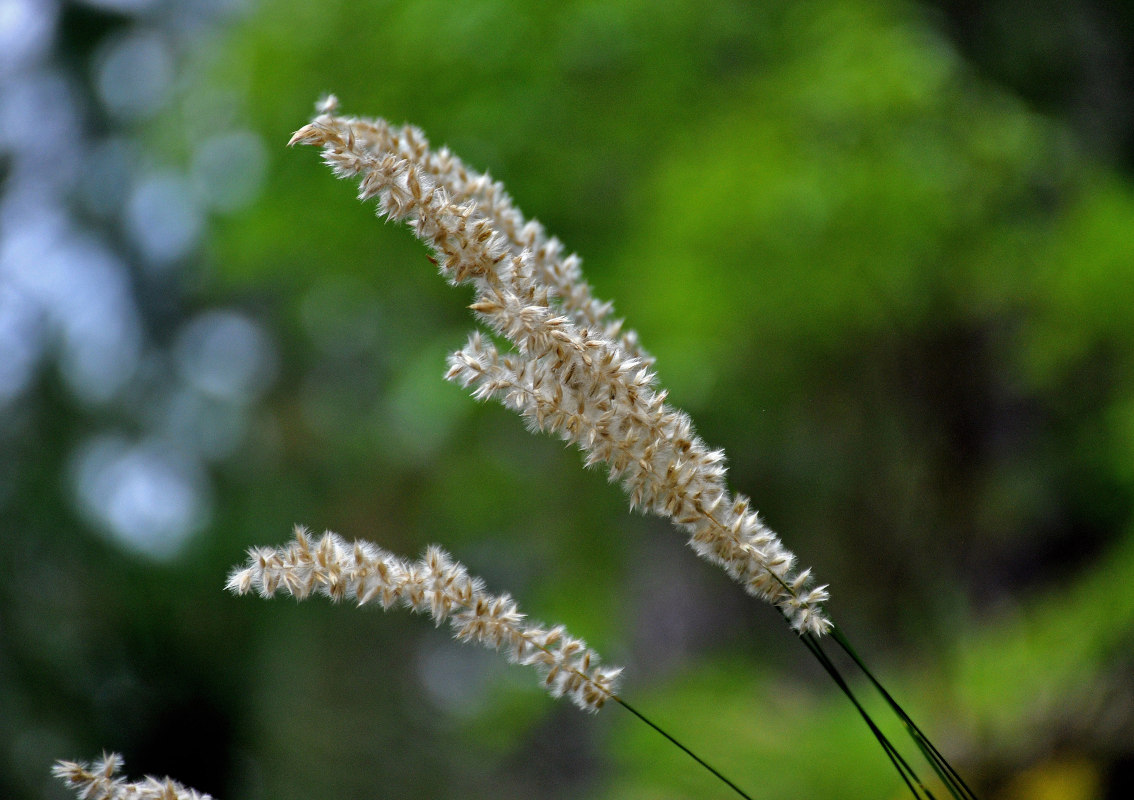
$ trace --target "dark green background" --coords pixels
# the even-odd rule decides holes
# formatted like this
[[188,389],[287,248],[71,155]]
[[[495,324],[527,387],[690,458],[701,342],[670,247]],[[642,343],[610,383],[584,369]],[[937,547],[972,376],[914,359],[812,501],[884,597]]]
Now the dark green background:
[[[221,124],[256,132],[266,145],[265,179],[255,203],[208,219],[207,237],[158,282],[135,258],[146,337],[161,352],[188,318],[210,308],[237,309],[269,332],[277,363],[271,388],[252,405],[240,447],[207,466],[212,498],[207,524],[172,558],[157,560],[124,549],[80,514],[65,476],[78,443],[103,430],[145,433],[148,396],[139,389],[94,407],[71,396],[46,358],[34,383],[3,412],[5,576],[0,587],[0,797],[65,797],[46,777],[52,760],[122,751],[129,775],[167,774],[226,800],[392,797],[728,798],[728,791],[617,706],[592,718],[540,692],[534,673],[454,642],[420,617],[225,595],[223,579],[248,546],[286,542],[295,522],[373,541],[408,556],[437,541],[535,618],[565,625],[626,671],[623,694],[758,798],[898,798],[904,790],[863,724],[777,617],[683,547],[682,536],[659,520],[630,515],[619,491],[552,438],[532,436],[499,405],[480,406],[440,376],[472,325],[468,292],[447,287],[408,232],[377,221],[309,150],[282,148],[325,91],[337,92],[346,112],[411,122],[508,186],[518,205],[583,256],[587,277],[657,356],[660,379],[709,443],[728,451],[732,480],[833,593],[829,609],[886,683],[984,798],[1067,800],[1126,796],[1134,762],[1134,206],[1130,79],[1134,24],[1124,4],[824,2],[325,2],[265,0],[208,28],[178,58],[178,78],[161,112],[126,126],[84,109],[89,136],[117,129],[151,162],[183,169],[206,131],[199,109],[222,104]],[[132,26],[178,23],[64,5],[54,57],[81,90],[99,40]]]

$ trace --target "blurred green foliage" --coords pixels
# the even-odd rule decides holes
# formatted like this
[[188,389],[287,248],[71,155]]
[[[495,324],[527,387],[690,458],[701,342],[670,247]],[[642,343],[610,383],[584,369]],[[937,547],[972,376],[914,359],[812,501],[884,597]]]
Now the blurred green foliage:
[[124,555],[41,504],[24,509],[37,571],[6,593],[5,626],[45,626],[19,661],[20,704],[57,698],[54,711],[21,710],[38,723],[60,758],[124,749],[128,771],[164,772],[230,799],[348,797],[725,797],[727,791],[616,707],[592,719],[547,699],[524,671],[465,650],[417,619],[223,596],[223,575],[249,545],[282,542],[297,522],[411,553],[436,540],[537,618],[563,623],[627,670],[624,693],[757,797],[899,797],[899,783],[863,724],[774,617],[689,553],[663,522],[627,515],[622,495],[553,440],[532,436],[503,408],[478,405],[441,379],[445,357],[471,329],[467,292],[446,287],[409,233],[380,223],[308,152],[281,149],[323,92],[336,92],[346,112],[410,122],[506,184],[520,206],[584,257],[588,277],[657,355],[660,377],[709,442],[729,452],[733,480],[833,592],[832,614],[982,797],[1013,797],[1021,770],[1077,758],[1092,779],[1066,782],[1065,800],[1079,800],[1129,781],[1134,739],[1131,501],[1134,497],[1134,204],[1130,178],[1091,156],[1068,127],[981,79],[919,6],[863,0],[736,2],[320,2],[265,0],[201,58],[181,104],[146,132],[153,150],[174,161],[193,152],[196,112],[228,103],[270,144],[264,196],[249,210],[214,223],[194,299],[254,310],[277,338],[281,375],[243,451],[220,466],[213,522],[179,562],[158,566]]

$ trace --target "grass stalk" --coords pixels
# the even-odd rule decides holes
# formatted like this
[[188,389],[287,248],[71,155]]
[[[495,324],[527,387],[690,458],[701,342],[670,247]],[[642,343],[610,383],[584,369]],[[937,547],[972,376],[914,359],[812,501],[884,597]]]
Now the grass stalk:
[[747,800],[754,800],[751,796],[746,793],[733,782],[673,736],[648,718],[618,695],[611,695],[612,699],[620,704],[636,717],[663,736],[671,743],[683,751],[695,761],[739,795]]
[[[954,800],[977,800],[977,796],[953,767],[859,657],[842,630],[834,625],[829,635],[867,678],[901,722],[906,731]],[[902,778],[913,797],[934,800],[935,796],[922,782],[915,771],[883,732],[850,688],[849,684],[825,650],[818,636],[805,634],[800,637],[805,645],[855,707]]]

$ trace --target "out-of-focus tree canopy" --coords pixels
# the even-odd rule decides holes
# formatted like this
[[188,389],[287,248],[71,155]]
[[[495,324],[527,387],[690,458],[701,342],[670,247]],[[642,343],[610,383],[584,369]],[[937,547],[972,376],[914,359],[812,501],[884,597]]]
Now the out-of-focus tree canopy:
[[728,791],[617,706],[593,718],[545,697],[528,674],[406,615],[226,596],[223,579],[249,546],[284,542],[297,522],[410,555],[437,541],[536,618],[565,625],[626,671],[622,693],[757,797],[890,798],[905,790],[862,722],[775,616],[689,552],[664,521],[629,515],[619,489],[498,405],[479,405],[440,376],[473,325],[467,291],[446,286],[409,232],[381,223],[307,150],[282,147],[327,91],[350,113],[411,123],[506,184],[516,203],[582,256],[588,278],[640,334],[671,397],[730,458],[730,479],[832,591],[831,614],[909,711],[985,799],[1125,797],[1134,756],[1134,517],[1134,192],[1128,83],[1134,34],[1129,12],[1103,4],[952,4],[857,0],[696,2],[186,2],[18,0],[0,18],[0,510],[8,568],[0,586],[0,798],[65,797],[49,778],[51,760],[123,752],[128,774],[167,774],[226,800],[361,797],[726,798]]

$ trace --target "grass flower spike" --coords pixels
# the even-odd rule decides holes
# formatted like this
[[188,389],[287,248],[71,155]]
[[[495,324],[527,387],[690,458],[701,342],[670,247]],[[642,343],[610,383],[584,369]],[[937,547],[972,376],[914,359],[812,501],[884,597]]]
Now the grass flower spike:
[[149,777],[137,782],[129,782],[118,775],[123,766],[123,759],[118,754],[104,754],[101,760],[88,764],[66,761],[57,761],[51,773],[74,790],[80,800],[213,800],[211,796],[185,787],[167,777],[160,779]]
[[813,587],[809,570],[797,570],[794,557],[751,508],[747,498],[728,493],[723,452],[710,449],[695,433],[689,416],[669,406],[636,336],[610,319],[611,306],[595,299],[582,279],[576,256],[562,257],[562,246],[533,221],[525,221],[500,184],[467,168],[447,150],[432,151],[424,135],[412,127],[394,129],[384,121],[337,117],[334,97],[321,102],[319,116],[295,133],[290,142],[322,146],[324,159],[339,177],[358,177],[360,200],[376,199],[380,215],[405,223],[432,249],[434,261],[452,284],[472,284],[476,296],[471,308],[492,333],[510,342],[512,349],[502,353],[491,339],[475,331],[465,346],[451,356],[447,377],[471,389],[478,399],[495,398],[519,413],[533,429],[553,432],[583,451],[587,465],[606,464],[610,479],[621,481],[632,506],[669,518],[688,533],[690,544],[700,556],[718,565],[751,594],[774,604],[798,632],[822,635],[832,627],[821,605],[828,597],[825,587]]
[[430,546],[420,560],[411,563],[365,541],[349,542],[330,532],[313,541],[302,528],[297,528],[294,540],[283,548],[251,548],[247,566],[232,572],[226,588],[240,595],[255,591],[267,598],[281,591],[301,600],[319,592],[335,601],[354,600],[359,606],[376,603],[386,610],[398,604],[431,616],[437,625],[449,620],[456,639],[477,643],[502,652],[514,663],[535,666],[553,697],[565,696],[585,711],[597,711],[614,693],[615,681],[622,669],[599,666],[599,656],[582,641],[569,635],[562,626],[547,628],[527,620],[510,596],[488,594],[481,579],[469,576],[466,568],[437,546]]

